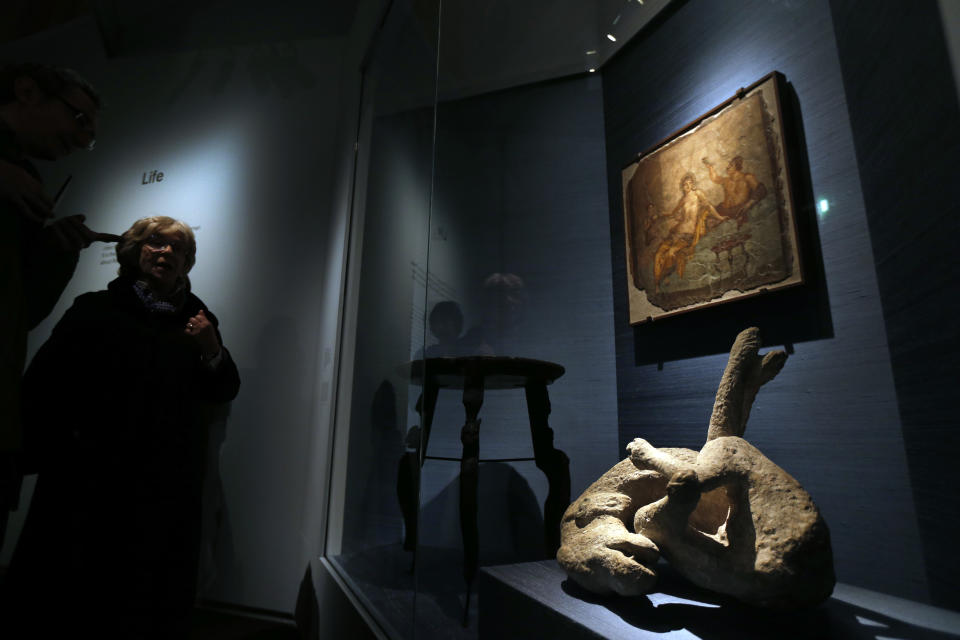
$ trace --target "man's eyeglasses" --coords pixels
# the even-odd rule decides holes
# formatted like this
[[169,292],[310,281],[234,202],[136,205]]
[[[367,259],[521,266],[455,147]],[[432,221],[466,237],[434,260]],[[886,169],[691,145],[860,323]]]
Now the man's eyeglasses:
[[91,134],[90,142],[86,145],[86,150],[90,151],[94,149],[96,142],[94,135],[94,124],[92,118],[80,109],[64,98],[59,95],[54,96],[72,111],[74,118],[81,129]]

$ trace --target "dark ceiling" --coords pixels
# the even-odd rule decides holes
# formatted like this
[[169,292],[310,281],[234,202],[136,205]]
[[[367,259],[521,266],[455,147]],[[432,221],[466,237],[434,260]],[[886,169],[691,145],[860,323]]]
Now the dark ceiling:
[[89,0],[43,0],[39,1],[21,0],[5,0],[0,7],[0,44],[26,37],[77,18],[93,14],[93,2]]
[[0,43],[20,39],[78,18],[93,16],[97,21],[108,55],[112,57],[315,38],[340,36],[348,32],[356,12],[357,2],[349,0],[206,0],[169,0],[163,3],[137,2],[126,0],[43,0],[39,2],[24,0],[5,0],[0,11]]
[[[647,24],[672,0],[392,0],[412,14],[423,45],[436,54],[438,17],[441,22],[439,84],[440,99],[451,99],[598,69]],[[108,56],[118,57],[344,36],[351,31],[360,2],[388,4],[389,0],[169,0],[163,3],[116,0],[5,0],[0,7],[0,43],[23,38],[81,17],[95,18]]]

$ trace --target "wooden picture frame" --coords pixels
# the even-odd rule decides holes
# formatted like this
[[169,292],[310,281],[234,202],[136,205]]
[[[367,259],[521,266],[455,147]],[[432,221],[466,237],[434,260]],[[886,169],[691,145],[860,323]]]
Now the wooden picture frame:
[[787,159],[780,101],[781,73],[773,72],[642,153],[622,171],[628,294],[630,324],[638,324],[803,283],[793,196]]

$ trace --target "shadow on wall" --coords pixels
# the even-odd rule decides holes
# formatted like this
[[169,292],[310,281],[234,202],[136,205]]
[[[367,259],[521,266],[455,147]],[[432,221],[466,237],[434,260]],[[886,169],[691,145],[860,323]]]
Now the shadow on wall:
[[[534,492],[527,481],[511,465],[498,462],[488,462],[480,464],[478,493],[479,555],[481,566],[543,559],[547,557],[543,544],[543,520],[540,505]],[[442,524],[451,520],[458,522],[459,482],[456,478],[420,509],[421,546],[426,547],[450,547],[458,549],[462,547],[459,526]],[[428,461],[428,464],[456,465],[447,461]]]
[[[282,452],[290,451],[304,426],[302,414],[305,374],[302,335],[296,320],[284,315],[269,319],[258,334],[254,361],[240,370],[242,385],[229,422],[225,416],[212,416],[208,445],[204,491],[202,542],[199,594],[220,598],[219,590],[225,585],[242,590],[247,574],[235,547],[235,541],[254,539],[284,524],[279,519],[284,506],[276,502],[266,505],[259,503],[263,495],[286,496],[290,502],[296,499],[297,475],[302,470],[282,457]],[[297,550],[277,550],[276,565],[283,567]],[[234,530],[234,521],[244,523],[244,531]],[[225,486],[222,481],[223,476],[231,481]],[[237,465],[244,466],[238,473]]]
[[363,531],[365,542],[374,546],[387,545],[397,541],[400,534],[400,507],[396,499],[397,465],[398,452],[403,452],[402,436],[397,409],[397,394],[394,386],[389,380],[383,380],[376,390],[371,404],[369,430],[364,440],[370,444],[371,456],[365,471],[356,475],[357,482],[362,482],[363,486],[359,495],[364,499],[352,507],[362,512],[362,521],[358,526],[358,531]]
[[197,582],[198,586],[197,592],[201,595],[213,587],[218,577],[218,558],[235,558],[232,530],[224,496],[224,492],[219,465],[221,448],[226,438],[228,420],[231,405],[211,405],[204,408],[203,424],[207,425],[208,433],[203,489],[201,498],[202,502],[200,553]]

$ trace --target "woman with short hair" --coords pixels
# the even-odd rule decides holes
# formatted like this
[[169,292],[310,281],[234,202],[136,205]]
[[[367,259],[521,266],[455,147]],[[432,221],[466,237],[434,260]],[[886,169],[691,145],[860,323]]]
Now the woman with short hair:
[[24,378],[24,418],[27,450],[39,474],[33,502],[7,578],[3,603],[38,636],[65,624],[72,636],[91,631],[96,637],[181,637],[187,632],[194,599],[199,548],[200,502],[207,433],[202,417],[204,405],[232,401],[240,388],[237,369],[221,340],[217,319],[191,291],[188,273],[195,263],[196,244],[192,230],[186,224],[163,215],[137,220],[116,246],[120,274],[106,289],[78,296],[33,360]]

